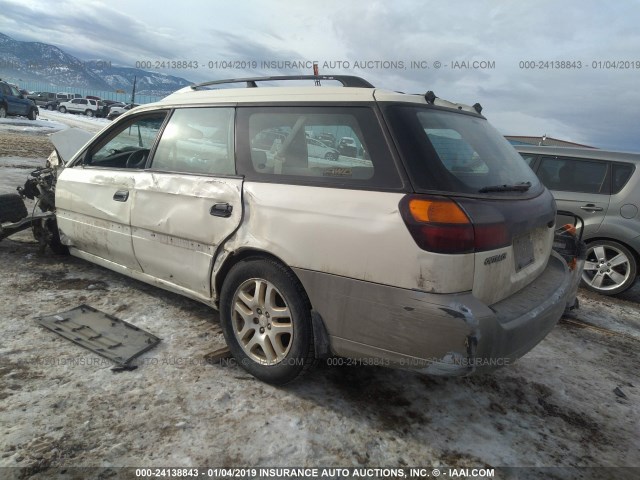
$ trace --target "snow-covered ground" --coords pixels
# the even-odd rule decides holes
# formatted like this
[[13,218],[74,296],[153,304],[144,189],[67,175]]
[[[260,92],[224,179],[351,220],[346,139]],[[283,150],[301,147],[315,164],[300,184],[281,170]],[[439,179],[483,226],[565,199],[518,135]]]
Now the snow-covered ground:
[[106,126],[112,123],[111,121],[104,118],[88,117],[84,115],[80,114],[63,113],[56,111],[52,111],[40,109],[40,115],[41,121],[49,121],[57,123],[61,123],[70,127],[80,128],[93,133],[96,133]]
[[61,130],[69,128],[67,124],[56,120],[55,118],[45,117],[41,116],[36,120],[32,121],[24,117],[9,117],[0,119],[0,132],[7,133],[45,134],[54,133]]
[[[311,466],[374,467],[421,466],[493,467],[508,466],[545,467],[584,467],[580,470],[553,470],[538,478],[622,478],[623,473],[595,471],[585,467],[640,466],[640,398],[638,341],[640,337],[640,284],[620,298],[607,298],[580,291],[581,309],[561,322],[541,344],[513,365],[489,375],[467,378],[437,378],[384,368],[333,366],[322,363],[300,382],[280,389],[257,381],[232,362],[209,365],[203,356],[224,345],[217,314],[208,307],[74,258],[40,254],[28,231],[0,242],[0,372],[0,465],[2,474],[43,479],[51,478],[51,469],[78,466],[188,467]],[[105,360],[36,325],[34,317],[70,309],[83,303],[117,316],[162,338],[161,344],[138,359],[138,370],[114,374]],[[27,173],[36,160],[13,158],[0,161],[0,193],[13,192],[17,173]],[[70,121],[97,121],[75,115]],[[57,120],[62,114],[46,112]]]

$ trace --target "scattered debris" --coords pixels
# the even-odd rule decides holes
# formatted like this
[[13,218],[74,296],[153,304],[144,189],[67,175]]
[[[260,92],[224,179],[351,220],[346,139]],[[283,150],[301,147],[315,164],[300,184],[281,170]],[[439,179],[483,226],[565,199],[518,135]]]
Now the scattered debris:
[[627,397],[625,393],[618,387],[617,387],[612,391],[614,392],[616,396],[626,399]]
[[127,322],[83,304],[73,309],[63,312],[35,318],[40,324],[65,338],[114,362],[118,367],[114,371],[132,370],[138,367],[127,365],[132,360],[157,345],[160,339]]
[[213,351],[206,354],[204,356],[205,361],[210,364],[214,364],[218,362],[222,359],[230,358],[232,356],[229,347],[225,345],[225,346]]

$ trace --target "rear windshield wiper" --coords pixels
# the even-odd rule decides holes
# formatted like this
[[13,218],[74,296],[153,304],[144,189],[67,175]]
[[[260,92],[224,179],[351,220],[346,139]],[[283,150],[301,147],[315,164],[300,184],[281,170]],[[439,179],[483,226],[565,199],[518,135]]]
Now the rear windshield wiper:
[[478,190],[479,193],[498,192],[503,192],[512,191],[521,192],[528,191],[531,186],[531,182],[523,182],[518,184],[510,185],[497,185],[484,187]]

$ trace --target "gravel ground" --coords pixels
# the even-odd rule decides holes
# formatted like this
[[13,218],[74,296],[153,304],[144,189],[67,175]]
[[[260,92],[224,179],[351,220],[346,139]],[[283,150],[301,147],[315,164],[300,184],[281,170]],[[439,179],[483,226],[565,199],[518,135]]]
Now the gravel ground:
[[[27,231],[0,242],[0,319],[0,464],[2,477],[48,479],[56,469],[82,466],[101,467],[168,467],[331,466],[351,467],[446,466],[475,468],[510,466],[533,467],[640,467],[639,383],[640,284],[621,298],[606,298],[580,292],[581,309],[570,318],[565,318],[538,347],[514,364],[491,375],[467,378],[437,378],[378,367],[319,366],[300,382],[280,389],[258,382],[232,362],[210,365],[203,356],[224,345],[217,314],[208,307],[71,257],[40,253]],[[136,371],[113,373],[108,362],[37,325],[33,317],[71,309],[83,302],[138,326],[163,339],[159,346],[140,357]],[[554,470],[547,478],[594,478],[590,469],[576,471]],[[8,183],[0,161],[0,194],[16,188]],[[19,159],[10,160],[14,170]]]

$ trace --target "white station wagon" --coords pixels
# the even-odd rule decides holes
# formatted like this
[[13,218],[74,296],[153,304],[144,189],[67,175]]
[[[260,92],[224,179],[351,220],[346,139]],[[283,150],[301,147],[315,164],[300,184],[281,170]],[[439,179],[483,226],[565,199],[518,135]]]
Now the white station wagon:
[[[157,103],[134,108],[87,142],[58,172],[55,201],[60,240],[73,255],[219,308],[223,332],[233,355],[246,370],[268,383],[283,384],[295,379],[319,358],[331,355],[436,374],[465,375],[505,365],[526,353],[545,337],[563,313],[573,277],[566,263],[552,249],[555,224],[555,201],[519,155],[482,116],[480,104],[470,107],[441,100],[432,93],[411,95],[377,89],[356,76],[298,76],[208,82],[180,90]],[[308,138],[352,138],[356,147],[327,156],[310,153]],[[222,88],[223,84],[243,82],[252,87],[263,81],[292,80],[340,82],[344,86]]]

